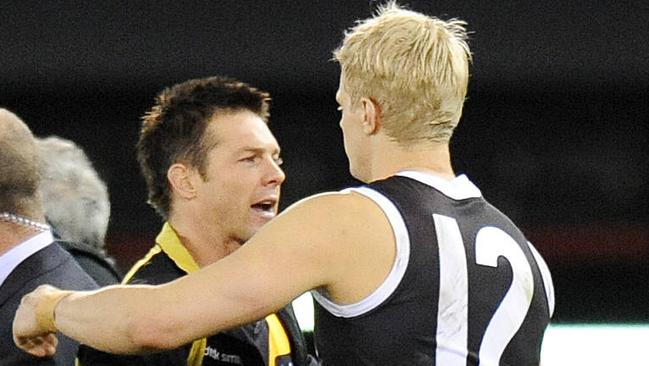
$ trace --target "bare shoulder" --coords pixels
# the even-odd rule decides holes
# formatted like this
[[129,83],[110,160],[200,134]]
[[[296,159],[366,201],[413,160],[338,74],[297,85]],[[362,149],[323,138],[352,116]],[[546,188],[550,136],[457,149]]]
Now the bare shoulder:
[[267,226],[281,226],[286,230],[298,231],[315,244],[319,243],[333,249],[337,246],[349,245],[349,242],[356,242],[358,237],[364,237],[381,225],[389,225],[381,208],[370,199],[352,191],[344,192],[330,192],[314,195],[301,200],[290,206]]
[[317,218],[323,220],[322,224],[326,224],[329,220],[336,226],[344,227],[349,226],[354,226],[367,220],[371,220],[373,216],[382,214],[381,209],[370,199],[360,194],[353,191],[344,191],[342,192],[328,192],[314,195],[299,201],[288,208],[282,215],[294,216],[297,218],[307,214],[301,220],[308,220],[313,218]]
[[310,271],[318,272],[313,277],[319,280],[311,285],[326,287],[332,298],[341,303],[349,303],[359,300],[375,289],[385,277],[392,265],[395,253],[394,236],[389,221],[381,208],[372,199],[353,191],[321,193],[302,200],[294,204],[264,228],[260,233],[262,237],[266,228],[275,233],[292,233],[289,240],[283,242],[282,251],[292,251],[293,255],[311,266]]

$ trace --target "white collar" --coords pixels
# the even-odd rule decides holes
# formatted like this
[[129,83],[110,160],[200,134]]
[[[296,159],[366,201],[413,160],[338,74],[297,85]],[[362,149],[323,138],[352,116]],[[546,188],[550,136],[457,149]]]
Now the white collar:
[[27,258],[54,242],[54,239],[51,231],[47,230],[37,234],[22,242],[0,256],[0,286],[1,286],[14,269]]
[[457,200],[481,197],[482,195],[480,190],[469,180],[467,176],[463,174],[456,177],[450,181],[434,175],[417,171],[401,171],[395,175],[411,178],[436,189],[448,197]]

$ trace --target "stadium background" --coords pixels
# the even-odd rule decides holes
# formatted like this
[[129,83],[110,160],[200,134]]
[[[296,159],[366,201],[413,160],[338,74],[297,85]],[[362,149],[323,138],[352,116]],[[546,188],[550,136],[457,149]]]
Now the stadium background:
[[[641,1],[591,2],[546,1],[488,2],[472,1],[408,1],[411,8],[447,18],[458,17],[468,21],[475,60],[465,114],[452,142],[455,169],[472,177],[488,199],[518,223],[548,261],[554,276],[557,299],[555,322],[649,322],[649,163],[649,47],[646,24],[649,19],[649,4]],[[334,97],[339,67],[329,60],[345,29],[357,19],[368,17],[376,1],[168,1],[45,2],[28,0],[0,2],[0,104],[21,116],[39,137],[54,134],[76,141],[86,150],[111,191],[112,210],[107,249],[124,269],[149,248],[160,226],[160,220],[145,203],[145,188],[133,154],[141,117],[162,87],[191,78],[220,74],[239,78],[273,93],[271,127],[282,146],[287,178],[283,193],[283,207],[307,195],[352,184],[342,146]]]

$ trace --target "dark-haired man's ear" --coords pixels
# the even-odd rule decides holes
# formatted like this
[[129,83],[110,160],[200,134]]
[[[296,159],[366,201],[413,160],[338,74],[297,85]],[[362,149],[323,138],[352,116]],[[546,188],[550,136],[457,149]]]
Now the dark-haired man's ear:
[[192,180],[192,176],[199,173],[181,163],[176,163],[171,165],[167,172],[167,178],[172,192],[185,199],[193,199],[196,195],[196,190]]
[[360,101],[363,109],[363,124],[362,128],[364,133],[370,135],[378,132],[381,125],[381,110],[380,105],[370,98],[363,97]]

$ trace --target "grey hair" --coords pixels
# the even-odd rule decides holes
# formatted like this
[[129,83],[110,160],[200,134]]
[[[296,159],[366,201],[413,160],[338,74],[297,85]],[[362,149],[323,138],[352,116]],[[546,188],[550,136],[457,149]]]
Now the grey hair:
[[102,251],[105,243],[105,239],[110,215],[110,205],[108,191],[105,183],[101,179],[83,150],[73,142],[56,136],[52,136],[45,138],[37,138],[36,141],[42,161],[41,172],[42,179],[41,186],[45,216],[49,222],[62,239],[87,245]]

